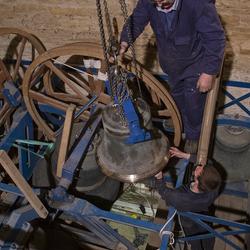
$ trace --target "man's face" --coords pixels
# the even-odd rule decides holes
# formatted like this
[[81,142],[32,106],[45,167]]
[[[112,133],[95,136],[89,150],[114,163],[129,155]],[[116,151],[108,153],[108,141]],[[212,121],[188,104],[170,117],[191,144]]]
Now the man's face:
[[159,7],[163,9],[168,9],[172,6],[175,1],[176,0],[153,0],[154,3]]

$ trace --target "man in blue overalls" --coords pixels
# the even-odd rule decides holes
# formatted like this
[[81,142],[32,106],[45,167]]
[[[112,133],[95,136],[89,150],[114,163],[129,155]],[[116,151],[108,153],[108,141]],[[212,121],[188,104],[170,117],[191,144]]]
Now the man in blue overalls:
[[[163,70],[168,76],[172,95],[181,113],[187,142],[197,142],[200,135],[201,126],[206,94],[212,87],[216,76],[220,71],[225,45],[225,36],[214,4],[214,0],[139,0],[136,7],[129,19],[130,23],[131,37],[134,42],[141,33],[149,22],[156,36],[156,42],[158,50],[160,64]],[[129,46],[130,41],[126,24],[121,34],[120,54],[123,54]],[[190,152],[194,150],[185,149]]]

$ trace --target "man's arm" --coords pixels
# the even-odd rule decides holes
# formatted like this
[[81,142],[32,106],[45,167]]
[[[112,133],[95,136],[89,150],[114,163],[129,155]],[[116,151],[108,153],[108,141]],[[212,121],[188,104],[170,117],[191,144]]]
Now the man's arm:
[[157,179],[157,176],[156,178],[155,187],[158,192],[163,200],[165,200],[166,204],[175,208],[180,211],[190,211],[190,205],[191,203],[189,198],[187,194],[188,194],[184,187],[182,186],[181,188],[175,189],[170,188],[166,187],[166,183],[165,183],[164,179]]
[[188,162],[195,163],[196,163],[197,157],[197,155],[196,154],[192,154],[184,152],[175,147],[170,147],[169,153],[170,151],[170,157],[176,157],[182,159],[186,159],[190,161]]
[[[125,24],[121,33],[120,41],[129,44],[129,42],[134,42],[138,36],[142,33],[146,25],[148,24],[149,20],[149,9],[151,4],[149,0],[139,0],[132,14],[129,18],[127,23]],[[128,22],[130,26],[131,37],[132,41],[130,41],[128,34]]]
[[168,205],[173,206],[178,209],[179,209],[179,198],[180,198],[178,194],[176,193],[179,192],[175,189],[169,188],[167,187],[163,177],[163,173],[162,171],[155,175],[155,187],[158,192],[163,200],[165,200],[165,201]]
[[201,92],[205,92],[211,89],[216,76],[220,71],[221,63],[222,63],[225,46],[225,36],[224,31],[220,22],[214,3],[211,1],[206,1],[205,5],[196,25],[197,30],[201,36],[202,42],[205,52],[202,64],[203,71],[202,69],[201,75],[197,83],[197,87]]
[[[167,187],[165,182],[163,178],[160,179],[156,177],[155,182],[155,187],[158,192],[160,195],[162,199],[166,201],[166,200],[169,196],[173,190],[173,189]],[[159,176],[159,173],[158,174]]]

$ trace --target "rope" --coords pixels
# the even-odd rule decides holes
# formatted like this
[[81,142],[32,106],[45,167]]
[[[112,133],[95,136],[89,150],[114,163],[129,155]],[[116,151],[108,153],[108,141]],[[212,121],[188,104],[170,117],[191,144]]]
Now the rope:
[[171,246],[174,245],[175,241],[173,232],[166,230],[164,230],[168,224],[172,221],[177,212],[177,210],[175,210],[175,212],[173,214],[167,221],[161,229],[159,233],[161,239],[164,235],[168,235],[169,237],[169,243]]
[[90,76],[94,78],[96,78],[96,76],[94,76],[94,75],[79,69],[72,66],[64,63],[58,60],[54,59],[52,59],[53,61],[59,64],[74,70],[85,75]]

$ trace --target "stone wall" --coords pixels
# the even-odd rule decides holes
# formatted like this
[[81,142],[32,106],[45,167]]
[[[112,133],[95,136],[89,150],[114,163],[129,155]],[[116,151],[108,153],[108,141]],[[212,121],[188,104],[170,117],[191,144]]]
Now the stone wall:
[[[95,0],[28,0],[0,0],[0,27],[9,27],[7,26],[17,27],[33,33],[40,38],[48,49],[68,43],[84,40],[99,41],[99,34],[98,21],[96,13]],[[223,79],[228,80],[250,82],[250,30],[248,25],[250,24],[250,2],[247,0],[239,0],[236,2],[232,0],[217,0],[216,5],[227,35],[227,43],[226,56]],[[156,50],[154,44],[154,37],[151,30],[149,26],[136,43],[137,59],[148,69],[154,72],[161,72],[161,71],[156,59]],[[120,30],[123,22],[122,14],[118,0],[108,0],[110,14],[117,18]],[[129,14],[136,3],[136,0],[127,0]],[[241,113],[240,110],[233,108],[227,112]],[[250,101],[245,99],[244,104],[250,106]],[[240,95],[248,89],[238,91]],[[1,42],[0,44],[0,52],[1,50]]]

